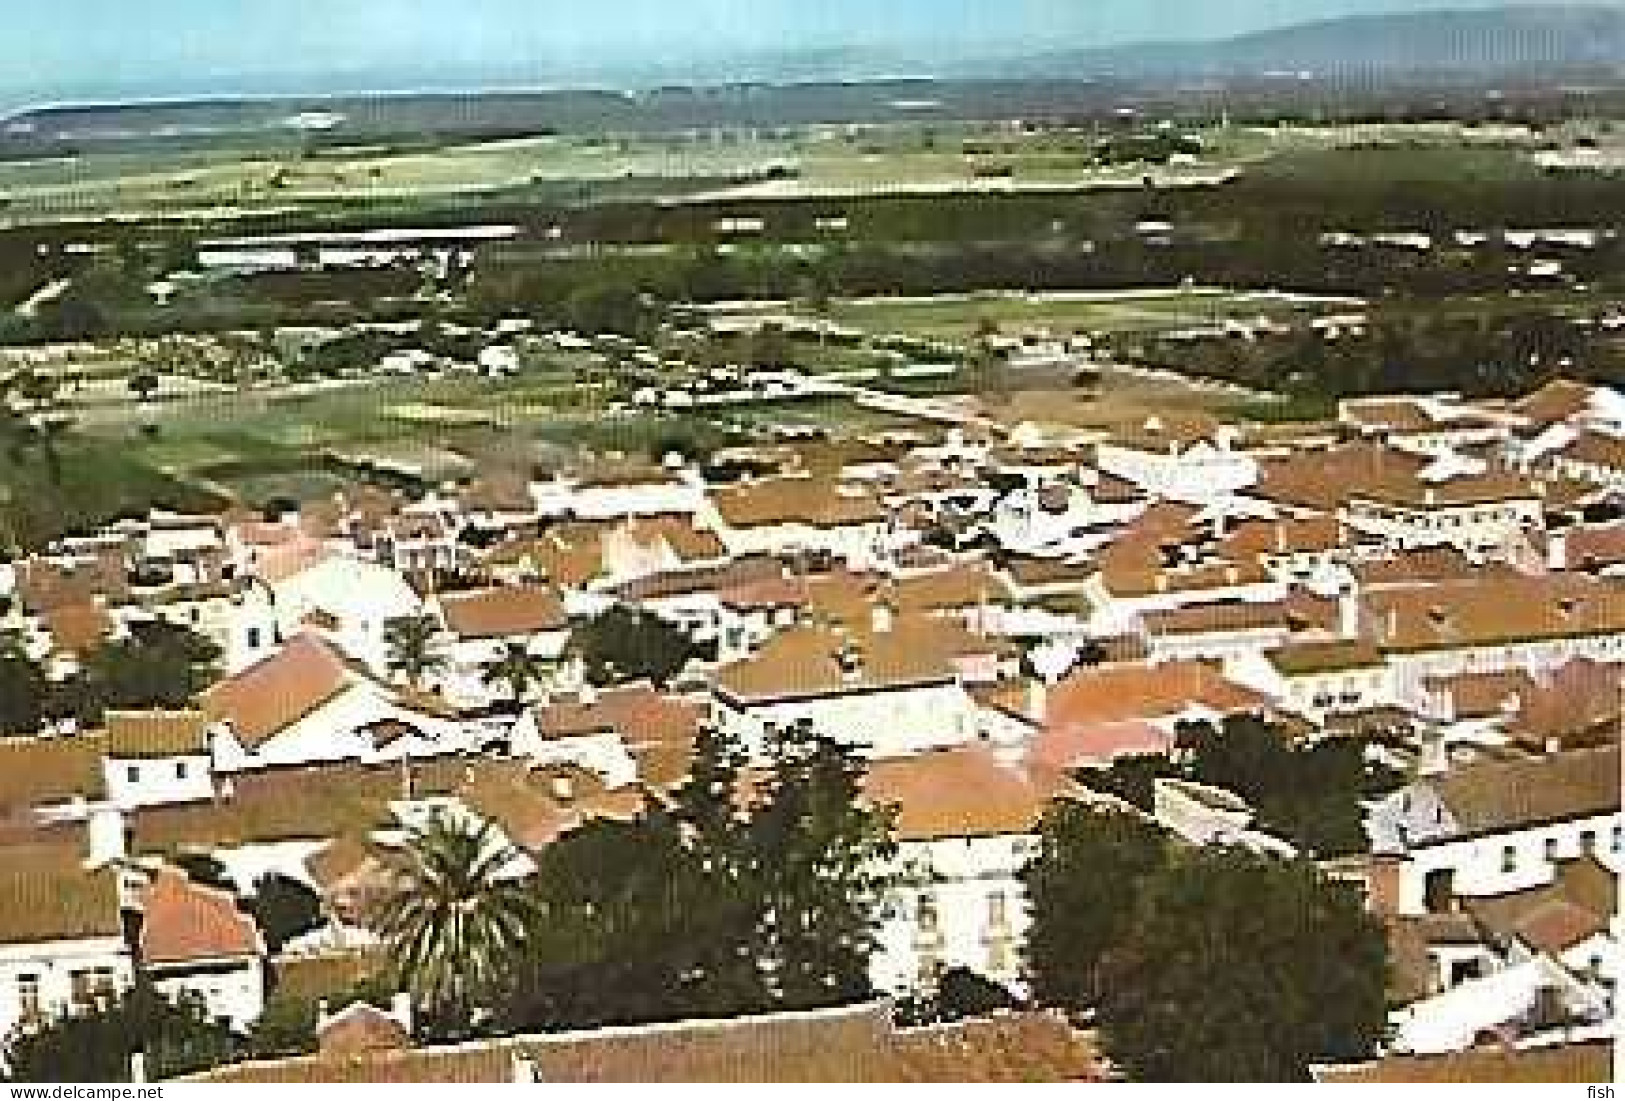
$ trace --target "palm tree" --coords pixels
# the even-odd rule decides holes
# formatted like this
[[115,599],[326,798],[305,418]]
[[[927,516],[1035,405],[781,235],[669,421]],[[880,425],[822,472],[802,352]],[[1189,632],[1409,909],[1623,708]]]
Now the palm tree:
[[488,1000],[501,992],[503,980],[520,956],[533,906],[529,888],[510,874],[520,855],[489,823],[438,813],[413,831],[405,848],[396,889],[380,909],[377,929],[389,946],[399,980],[434,1026],[455,1033],[467,1033],[481,1009],[489,1010]]
[[487,686],[501,684],[507,687],[515,712],[521,708],[527,694],[540,683],[543,675],[543,663],[521,643],[508,643],[500,655],[484,667],[483,680]]
[[423,679],[429,674],[443,670],[448,663],[439,645],[439,624],[431,617],[421,615],[392,620],[385,626],[384,639],[387,650],[387,662],[389,671],[402,674],[415,692],[421,690]]

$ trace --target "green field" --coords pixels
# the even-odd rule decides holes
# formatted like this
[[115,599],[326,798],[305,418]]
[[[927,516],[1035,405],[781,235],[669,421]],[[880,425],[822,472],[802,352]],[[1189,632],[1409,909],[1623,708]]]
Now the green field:
[[17,221],[110,214],[249,213],[331,205],[512,197],[539,193],[583,196],[637,185],[651,197],[778,198],[912,191],[935,193],[1139,186],[1148,171],[1165,186],[1213,181],[1229,170],[1254,167],[1277,156],[1369,142],[1407,142],[1420,148],[1509,139],[1492,131],[1477,135],[1454,126],[1310,128],[1217,127],[1199,131],[1206,148],[1194,161],[1151,168],[1138,164],[1098,165],[1092,161],[1096,139],[1089,135],[1012,135],[996,127],[946,124],[867,129],[861,139],[841,127],[808,127],[791,135],[742,132],[614,139],[548,135],[414,150],[363,146],[322,150],[306,149],[288,136],[268,136],[256,151],[105,153],[0,163],[0,216]]
[[[822,316],[801,310],[795,315],[802,321],[826,320],[838,326],[870,333],[903,335],[958,344],[967,343],[986,323],[1012,333],[1045,331],[1057,337],[1081,333],[1155,333],[1223,324],[1227,321],[1252,322],[1264,318],[1286,325],[1331,313],[1358,311],[1363,304],[1350,300],[1314,300],[1261,293],[1195,288],[1186,290],[1161,290],[1053,295],[998,293],[917,299],[837,301]],[[770,319],[784,314],[783,306],[763,306],[756,316]],[[729,310],[724,316],[738,320],[751,316],[751,311]]]

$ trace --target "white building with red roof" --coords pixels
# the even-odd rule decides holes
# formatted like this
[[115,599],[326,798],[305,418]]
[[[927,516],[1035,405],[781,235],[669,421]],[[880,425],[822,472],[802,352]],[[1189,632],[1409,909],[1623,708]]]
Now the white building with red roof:
[[137,950],[140,965],[160,993],[172,998],[187,994],[199,997],[211,1017],[228,1022],[236,1031],[246,1031],[262,1014],[265,1001],[265,943],[253,919],[238,909],[234,894],[190,881],[182,871],[165,867],[139,895],[142,920]]

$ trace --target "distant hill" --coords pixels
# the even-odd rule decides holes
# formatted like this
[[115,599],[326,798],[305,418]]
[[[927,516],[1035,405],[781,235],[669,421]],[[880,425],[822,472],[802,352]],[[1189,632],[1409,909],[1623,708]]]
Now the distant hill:
[[1112,76],[1132,78],[1254,75],[1271,72],[1310,72],[1322,77],[1415,74],[1464,74],[1588,69],[1625,67],[1625,7],[1612,5],[1529,6],[1366,15],[1292,26],[1218,41],[1173,42],[1051,52],[1027,57],[1015,63],[1023,75]]

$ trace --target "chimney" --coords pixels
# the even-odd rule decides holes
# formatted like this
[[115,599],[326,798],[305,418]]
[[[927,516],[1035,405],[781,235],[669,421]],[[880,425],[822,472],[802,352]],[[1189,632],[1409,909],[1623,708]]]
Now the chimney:
[[1339,633],[1342,638],[1352,640],[1360,638],[1361,610],[1357,591],[1353,586],[1338,595]]
[[127,854],[127,837],[123,813],[117,807],[105,806],[91,811],[88,816],[87,831],[90,864],[100,867],[125,858]]
[[129,1079],[132,1084],[139,1085],[145,1084],[148,1080],[147,1071],[147,1058],[144,1052],[137,1051],[132,1053],[129,1058]]
[[552,778],[551,783],[551,792],[554,799],[561,803],[571,803],[575,797],[575,788],[573,779],[566,775],[560,775]]
[[893,628],[896,616],[896,611],[891,602],[891,595],[887,594],[874,602],[871,606],[871,627],[874,634],[889,634]]
[[1545,569],[1550,570],[1566,570],[1568,566],[1568,533],[1564,531],[1553,531],[1545,540]]
[[1041,676],[1034,676],[1027,681],[1026,704],[1027,714],[1042,726],[1047,720],[1049,686]]

